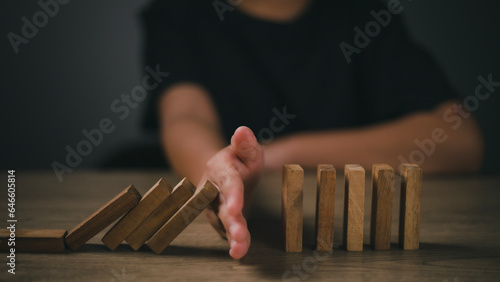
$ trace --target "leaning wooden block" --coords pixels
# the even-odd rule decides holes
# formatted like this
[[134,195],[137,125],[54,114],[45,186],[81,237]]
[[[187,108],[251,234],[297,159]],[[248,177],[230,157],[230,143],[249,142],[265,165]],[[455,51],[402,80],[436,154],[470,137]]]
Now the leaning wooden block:
[[131,185],[102,207],[70,231],[66,237],[66,243],[68,247],[74,250],[80,247],[97,234],[127,212],[137,205],[141,198],[141,196],[137,190]]
[[156,209],[145,219],[137,227],[126,239],[127,243],[135,250],[137,250],[164,224],[172,217],[172,215],[182,207],[188,199],[192,197],[196,189],[185,177],[182,181],[177,184],[170,196],[160,203]]
[[420,229],[421,200],[422,184],[422,171],[418,165],[410,164],[403,164],[400,169],[401,177],[401,190],[400,211],[399,234],[399,246],[405,250],[415,250],[419,249]]
[[199,188],[191,198],[164,224],[146,243],[154,252],[158,254],[162,253],[169,244],[211,203],[217,196],[219,192],[217,188],[209,181],[206,181],[203,187]]
[[372,167],[372,203],[370,233],[370,245],[376,250],[390,250],[391,231],[392,213],[393,189],[394,171],[392,167],[386,164],[374,164]]
[[317,189],[316,212],[316,243],[318,251],[330,251],[333,249],[334,231],[334,218],[335,196],[335,191],[336,171],[332,164],[319,164],[317,170]]
[[65,251],[64,237],[68,234],[66,230],[54,229],[16,229],[12,231],[15,232],[15,240],[11,240],[11,229],[0,229],[0,252],[10,252],[11,248],[15,248],[15,252],[36,253],[60,253]]
[[363,236],[364,214],[365,181],[365,169],[358,165],[353,164],[351,165],[345,165],[345,183],[344,208],[343,243],[347,251],[363,251]]
[[304,172],[300,166],[295,164],[288,164],[283,166],[282,185],[282,239],[284,246],[285,252],[302,252],[303,223],[303,194]]
[[119,246],[121,242],[127,238],[139,225],[144,220],[168,197],[172,191],[172,187],[162,178],[144,195],[139,203],[113,226],[102,239],[102,241],[109,249],[114,250]]

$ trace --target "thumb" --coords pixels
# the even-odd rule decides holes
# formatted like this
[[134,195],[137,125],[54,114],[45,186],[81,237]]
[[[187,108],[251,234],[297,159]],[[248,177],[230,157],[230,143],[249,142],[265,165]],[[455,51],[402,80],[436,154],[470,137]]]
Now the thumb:
[[251,129],[245,126],[239,126],[235,131],[231,139],[231,146],[233,151],[245,165],[251,167],[252,164],[261,163],[263,156],[261,147]]

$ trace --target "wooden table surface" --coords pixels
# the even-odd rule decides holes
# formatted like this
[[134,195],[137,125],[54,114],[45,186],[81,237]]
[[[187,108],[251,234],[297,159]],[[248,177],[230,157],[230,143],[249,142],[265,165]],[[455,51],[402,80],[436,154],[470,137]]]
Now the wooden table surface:
[[[16,254],[16,275],[7,273],[6,257],[2,256],[0,281],[116,281],[197,280],[273,280],[285,278],[298,280],[379,281],[500,281],[500,176],[424,176],[420,251],[403,251],[396,246],[397,236],[399,201],[399,179],[395,178],[395,185],[391,251],[373,251],[368,244],[369,238],[369,222],[371,199],[371,176],[367,175],[366,182],[364,252],[347,252],[339,248],[341,237],[344,180],[338,172],[335,211],[335,244],[333,253],[317,254],[313,248],[316,183],[315,172],[307,172],[305,180],[304,209],[304,252],[296,254],[284,253],[280,239],[281,173],[265,174],[258,188],[249,225],[252,236],[252,245],[246,257],[237,261],[230,259],[227,243],[215,233],[202,215],[192,224],[169,246],[164,254],[158,256],[145,247],[136,252],[123,243],[114,253],[108,250],[100,241],[105,232],[101,232],[86,245],[77,251],[68,251],[63,254]],[[59,183],[53,172],[17,172],[17,194],[16,201],[18,228],[59,228],[69,230],[130,184],[144,194],[161,176],[174,186],[180,178],[165,171],[79,171],[65,175],[65,182]],[[7,219],[7,188],[0,197],[5,209],[3,213],[4,225]]]

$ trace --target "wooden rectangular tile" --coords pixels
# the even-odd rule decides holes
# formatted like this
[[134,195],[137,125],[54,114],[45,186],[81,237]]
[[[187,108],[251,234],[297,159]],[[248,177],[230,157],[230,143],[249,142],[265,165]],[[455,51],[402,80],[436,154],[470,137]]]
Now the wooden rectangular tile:
[[374,164],[372,167],[372,203],[370,229],[370,245],[376,250],[389,250],[390,248],[391,233],[392,213],[393,191],[394,169],[390,166],[386,164]]
[[190,199],[145,243],[157,254],[162,253],[169,244],[207,207],[208,207],[213,200],[218,196],[219,191],[210,181],[206,181],[204,185],[198,189]]
[[288,164],[283,166],[282,183],[282,239],[284,246],[285,252],[302,252],[303,225],[303,194],[304,172],[301,166],[294,164]]
[[363,251],[363,237],[364,215],[365,180],[365,170],[361,166],[354,164],[345,165],[345,183],[344,206],[343,243],[347,251]]
[[137,250],[163,225],[183,206],[188,199],[192,197],[196,189],[193,184],[185,178],[177,184],[170,196],[160,203],[156,209],[145,219],[137,227],[126,239],[127,243],[135,250]]
[[14,238],[11,237],[11,229],[2,228],[4,229],[0,229],[0,252],[4,253],[5,252],[10,253],[12,248],[14,248],[16,253],[20,252],[27,253],[61,253],[65,251],[64,237],[68,234],[66,230],[58,229],[15,229]]
[[138,204],[115,224],[106,234],[102,239],[102,241],[109,249],[114,250],[151,214],[163,201],[169,197],[173,187],[167,183],[162,177],[142,198]]
[[401,177],[401,191],[400,210],[399,233],[399,243],[400,247],[406,250],[415,250],[419,249],[420,231],[421,200],[422,186],[422,171],[419,166],[412,164],[403,164],[400,169]]
[[141,198],[140,193],[131,185],[120,193],[107,203],[70,231],[66,237],[65,241],[68,247],[74,250],[80,247],[97,234],[137,205]]
[[320,164],[317,168],[317,188],[316,211],[316,245],[318,251],[330,251],[333,249],[334,233],[334,219],[335,197],[335,191],[336,171],[332,164]]

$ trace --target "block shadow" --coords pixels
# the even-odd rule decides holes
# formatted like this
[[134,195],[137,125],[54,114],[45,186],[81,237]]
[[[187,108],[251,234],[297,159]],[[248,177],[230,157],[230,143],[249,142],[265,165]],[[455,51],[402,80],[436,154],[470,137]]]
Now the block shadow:
[[[200,247],[178,246],[172,245],[166,248],[164,252],[159,255],[170,256],[180,256],[203,257],[207,257],[211,258],[218,257],[228,257],[228,253],[227,250],[218,249],[214,248]],[[136,251],[126,244],[121,244],[113,251],[109,250],[105,245],[97,244],[86,244],[76,250],[66,250],[66,253],[111,253],[138,253],[156,255],[151,249],[145,245]]]
[[[282,279],[283,275],[286,271],[292,269],[293,264],[300,264],[304,258],[304,253],[286,253],[283,248],[281,236],[281,216],[272,212],[261,206],[256,206],[252,208],[251,216],[248,220],[248,226],[252,237],[252,241],[250,249],[247,255],[240,260],[241,265],[251,266],[262,274],[270,279]],[[314,230],[312,225],[304,220],[304,232],[303,236],[304,242],[304,251],[310,256],[313,250],[313,234],[307,230]]]

